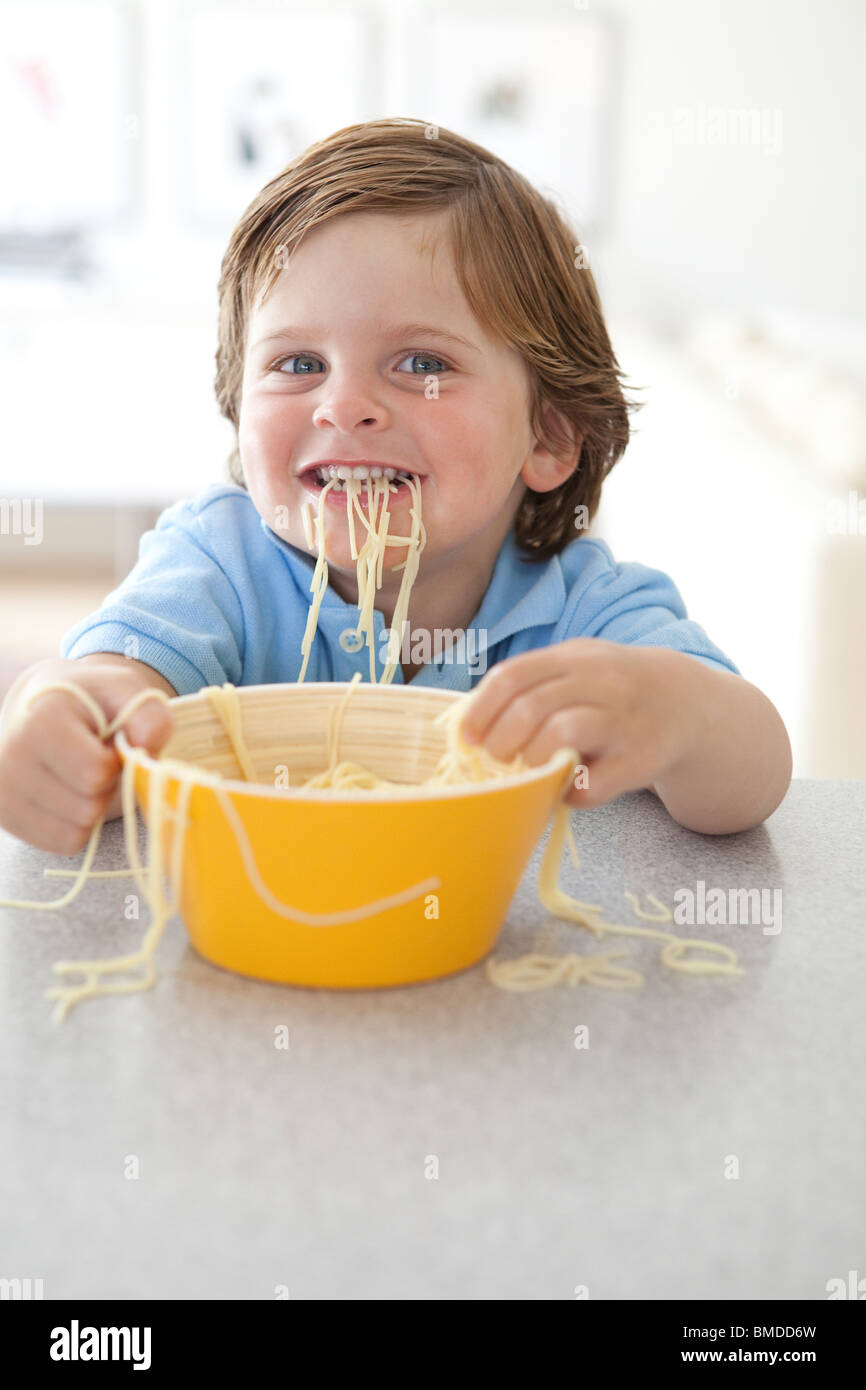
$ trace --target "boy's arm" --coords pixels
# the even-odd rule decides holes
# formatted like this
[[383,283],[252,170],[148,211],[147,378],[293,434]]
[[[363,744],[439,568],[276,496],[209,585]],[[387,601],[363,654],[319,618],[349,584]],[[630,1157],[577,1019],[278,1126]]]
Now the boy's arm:
[[[0,728],[10,724],[17,705],[37,675],[43,681],[62,680],[74,680],[74,671],[69,660],[62,658],[48,658],[27,668],[16,678],[0,705]],[[126,669],[135,668],[140,675],[142,686],[152,685],[164,691],[170,699],[178,694],[168,681],[155,669],[140,661],[114,652],[91,653],[75,659],[75,664],[101,665],[115,664]],[[57,667],[56,673],[50,669],[55,663]]]
[[115,663],[121,666],[137,668],[144,685],[152,685],[162,690],[170,698],[176,697],[177,692],[171,684],[156,670],[145,663],[119,653],[109,652],[93,653],[74,659],[81,664],[98,664]]
[[258,537],[251,531],[252,521],[237,517],[237,506],[217,488],[214,496],[203,495],[169,508],[140,540],[138,561],[124,580],[97,608],[62,636],[59,649],[62,658],[77,661],[90,656],[101,661],[107,652],[127,657],[129,670],[137,664],[162,673],[180,696],[210,684],[243,683],[246,625],[240,593],[224,567],[240,556],[234,579],[246,580],[252,589],[252,574],[245,556],[254,554]]
[[752,828],[762,823],[777,808],[789,788],[792,772],[792,750],[785,726],[773,703],[756,687],[737,675],[709,667],[682,652],[656,650],[662,675],[678,693],[677,703],[690,712],[689,735],[680,756],[649,786],[674,818],[687,828],[704,833],[723,834]]

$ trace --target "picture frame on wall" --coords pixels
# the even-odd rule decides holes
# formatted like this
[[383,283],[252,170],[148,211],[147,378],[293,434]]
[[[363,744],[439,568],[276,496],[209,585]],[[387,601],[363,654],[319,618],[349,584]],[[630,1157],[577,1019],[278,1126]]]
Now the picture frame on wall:
[[362,5],[318,4],[313,8],[268,4],[248,6],[210,3],[193,6],[185,19],[186,112],[189,135],[183,183],[188,216],[201,229],[230,226],[267,181],[310,144],[347,125],[372,118],[381,90],[377,16]]
[[12,239],[25,235],[46,239],[79,231],[114,229],[135,214],[140,197],[140,109],[136,10],[125,0],[4,0],[0,30],[0,180],[0,234]]
[[618,28],[611,14],[580,4],[572,12],[536,5],[511,12],[496,6],[467,12],[447,4],[420,10],[418,24],[413,29],[416,46],[414,61],[423,95],[424,115],[433,129],[440,124],[489,149],[524,174],[537,188],[560,199],[588,238],[609,224],[613,193],[612,174],[620,73]]

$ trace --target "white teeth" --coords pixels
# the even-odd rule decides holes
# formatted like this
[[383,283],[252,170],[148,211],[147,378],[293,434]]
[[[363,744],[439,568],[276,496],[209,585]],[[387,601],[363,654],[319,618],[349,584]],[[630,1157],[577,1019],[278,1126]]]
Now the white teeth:
[[376,479],[384,477],[389,483],[393,483],[395,479],[406,480],[413,476],[406,471],[388,467],[384,468],[377,466],[370,468],[365,466],[327,465],[316,469],[315,474],[318,482],[323,485],[333,480],[334,484],[333,491],[346,491],[345,483],[350,479],[361,481]]

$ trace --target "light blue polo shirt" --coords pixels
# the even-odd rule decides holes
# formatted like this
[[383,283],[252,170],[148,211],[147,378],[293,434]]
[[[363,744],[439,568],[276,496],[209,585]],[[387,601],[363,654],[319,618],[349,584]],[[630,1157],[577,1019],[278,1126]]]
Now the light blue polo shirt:
[[[273,532],[259,515],[249,494],[237,485],[216,484],[168,508],[141,538],[138,561],[126,579],[104,599],[100,609],[75,625],[60,641],[60,656],[72,659],[99,652],[125,653],[155,668],[181,696],[215,684],[251,685],[297,681],[301,664],[301,643],[309,613],[314,560]],[[665,573],[636,563],[616,563],[606,543],[586,536],[572,541],[561,553],[543,562],[524,563],[512,531],[502,544],[486,594],[466,633],[437,664],[430,660],[410,683],[469,692],[488,668],[507,657],[577,637],[596,637],[632,645],[667,647],[692,655],[713,667],[740,672],[689,617],[677,588]],[[329,587],[324,596],[305,681],[349,681],[357,670],[369,681],[369,650],[349,651],[359,612]],[[375,611],[377,677],[381,678],[387,654],[387,634],[382,613]],[[399,663],[393,683],[404,683]]]

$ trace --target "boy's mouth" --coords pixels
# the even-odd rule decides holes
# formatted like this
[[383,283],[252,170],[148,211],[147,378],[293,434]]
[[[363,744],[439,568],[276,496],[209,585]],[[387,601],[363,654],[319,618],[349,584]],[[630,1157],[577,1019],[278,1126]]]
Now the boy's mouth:
[[313,464],[301,471],[300,481],[308,491],[318,493],[330,482],[334,483],[329,494],[329,499],[335,494],[346,494],[348,480],[353,478],[362,483],[359,500],[363,506],[367,503],[367,482],[374,483],[376,479],[384,478],[401,493],[409,493],[408,482],[413,479],[420,485],[423,480],[421,475],[389,466],[381,465]]

